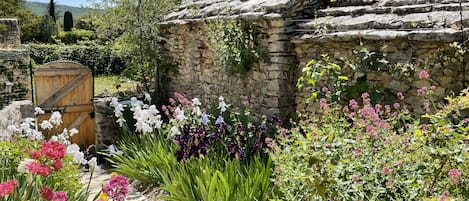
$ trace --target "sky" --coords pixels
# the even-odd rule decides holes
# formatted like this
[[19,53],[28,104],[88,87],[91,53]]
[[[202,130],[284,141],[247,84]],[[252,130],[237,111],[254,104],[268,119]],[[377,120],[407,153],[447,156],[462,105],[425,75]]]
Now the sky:
[[[90,6],[91,4],[86,0],[55,0],[55,3],[58,4],[70,6],[79,7],[82,5],[85,6]],[[28,1],[37,2],[48,3],[51,1],[49,0],[26,0]]]

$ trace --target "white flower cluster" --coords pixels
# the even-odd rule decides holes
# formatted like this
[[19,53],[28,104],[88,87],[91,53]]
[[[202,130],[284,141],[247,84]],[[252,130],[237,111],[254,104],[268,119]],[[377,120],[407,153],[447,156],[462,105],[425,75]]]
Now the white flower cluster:
[[[161,128],[163,122],[161,118],[160,112],[158,110],[155,105],[149,105],[145,104],[141,101],[134,97],[131,97],[131,106],[130,110],[133,111],[133,117],[136,121],[135,125],[136,129],[136,132],[144,133],[148,133],[153,132],[153,128]],[[115,115],[118,119],[117,121],[121,127],[126,122],[122,114],[124,110],[124,106],[120,103],[119,103],[117,98],[113,97],[110,104],[111,107],[114,107],[114,111]],[[149,102],[152,100],[149,94],[145,94],[145,100]]]
[[224,102],[224,97],[221,96],[217,99],[219,100],[219,104],[218,109],[220,109],[221,113],[225,112],[229,106],[229,105]]

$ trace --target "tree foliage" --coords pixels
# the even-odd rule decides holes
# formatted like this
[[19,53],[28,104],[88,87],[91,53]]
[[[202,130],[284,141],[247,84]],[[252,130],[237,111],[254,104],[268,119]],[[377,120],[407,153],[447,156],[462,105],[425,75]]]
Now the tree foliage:
[[54,22],[56,22],[56,13],[55,8],[56,4],[55,4],[54,0],[50,0],[48,7],[48,12],[49,16],[53,19]]
[[164,15],[171,9],[179,3],[179,0],[102,0],[95,4],[97,8],[105,10],[95,22],[98,26],[97,30],[102,40],[106,41],[116,49],[120,49],[123,54],[127,54],[128,61],[126,69],[123,75],[127,77],[140,82],[145,90],[149,92],[153,90],[155,95],[157,93],[162,96],[162,85],[165,79],[165,72],[168,72],[170,68],[165,63],[166,58],[162,56],[160,50],[160,42],[164,40],[160,35],[158,28],[158,23],[162,21]]
[[2,0],[0,3],[0,18],[17,18],[20,26],[21,34],[21,41],[28,41],[32,40],[38,36],[39,30],[38,26],[41,20],[41,18],[30,11],[24,6],[24,0]]
[[73,17],[71,12],[70,11],[66,11],[64,14],[64,31],[71,31],[73,27]]

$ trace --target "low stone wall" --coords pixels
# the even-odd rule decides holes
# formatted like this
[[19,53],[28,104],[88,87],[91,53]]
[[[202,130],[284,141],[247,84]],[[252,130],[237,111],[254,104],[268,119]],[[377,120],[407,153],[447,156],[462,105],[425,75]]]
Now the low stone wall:
[[116,122],[117,119],[114,116],[114,109],[108,105],[111,101],[111,98],[98,98],[94,100],[95,118],[96,125],[95,128],[97,142],[96,146],[97,150],[103,150],[108,146],[115,143],[119,134],[119,127]]
[[229,73],[221,66],[214,63],[214,55],[210,48],[207,34],[208,30],[207,22],[203,20],[180,24],[170,24],[163,27],[163,34],[169,37],[169,42],[165,45],[167,53],[172,57],[179,67],[179,72],[171,77],[171,81],[168,86],[170,92],[178,92],[192,98],[197,97],[203,100],[215,100],[219,96],[224,96],[227,101],[239,106],[242,102],[239,96],[248,96],[252,105],[252,108],[266,114],[284,117],[289,117],[294,111],[294,105],[290,104],[294,101],[294,97],[290,95],[294,89],[293,80],[294,77],[292,69],[295,66],[293,62],[293,56],[290,43],[288,37],[292,30],[292,25],[291,21],[273,17],[268,19],[257,19],[257,24],[262,33],[259,37],[262,39],[263,45],[267,49],[269,60],[261,63],[253,67],[251,71],[244,75],[240,75]]
[[[454,92],[457,93],[469,84],[469,64],[463,66],[462,57],[458,58],[456,55],[456,49],[450,46],[449,42],[427,41],[391,40],[361,40],[339,41],[320,41],[296,40],[295,49],[299,63],[298,75],[300,75],[300,70],[312,59],[320,60],[322,54],[326,54],[330,56],[332,61],[342,65],[343,71],[349,78],[349,83],[352,87],[356,83],[358,78],[365,78],[366,87],[370,89],[379,89],[383,96],[380,102],[386,103],[390,103],[397,100],[396,92],[402,92],[405,97],[404,102],[409,105],[418,113],[424,113],[423,105],[424,103],[422,98],[417,96],[417,88],[435,86],[437,87],[433,94],[437,101],[441,100],[446,96]],[[345,59],[358,60],[357,52],[363,49],[366,49],[371,52],[384,53],[384,58],[389,62],[384,69],[359,71],[361,70],[353,70],[342,61]],[[313,105],[306,106],[305,101],[309,94],[305,90],[297,94],[296,98],[297,108],[298,111],[311,111],[316,107]],[[417,73],[425,69],[430,73],[430,79],[420,80]],[[465,61],[469,61],[469,55],[465,54]]]
[[[0,19],[0,35],[3,35],[0,38],[0,109],[8,102],[19,100],[31,99],[30,91],[31,87],[31,83],[29,69],[29,51],[20,48],[20,38],[18,24],[16,19]],[[11,93],[6,92],[7,81],[8,82],[13,84]],[[2,26],[5,29],[1,29]]]

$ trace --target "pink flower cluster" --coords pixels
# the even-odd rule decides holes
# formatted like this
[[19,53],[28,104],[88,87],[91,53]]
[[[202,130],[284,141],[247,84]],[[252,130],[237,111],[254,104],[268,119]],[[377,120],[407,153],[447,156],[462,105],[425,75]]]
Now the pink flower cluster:
[[424,71],[420,71],[418,77],[419,75],[419,79],[427,79],[431,76],[430,75],[427,71],[423,70]]
[[16,186],[18,183],[18,181],[16,180],[11,180],[1,183],[0,184],[0,198],[2,198],[7,195],[13,194]]
[[451,179],[453,185],[455,185],[459,183],[459,178],[461,177],[461,173],[456,169],[450,169],[448,173],[448,175]]
[[39,161],[43,161],[43,163],[34,161],[26,165],[26,167],[31,173],[43,176],[48,176],[51,171],[51,166],[55,171],[60,170],[63,166],[61,161],[65,155],[65,146],[61,143],[57,141],[49,141],[41,143],[41,150],[34,150],[30,152],[30,156],[34,159]]
[[115,201],[125,201],[125,199],[128,193],[128,180],[126,177],[117,175],[118,176],[113,176],[108,183],[103,186],[103,191],[104,193]]
[[67,201],[68,197],[67,193],[63,191],[60,191],[54,192],[51,188],[44,186],[41,189],[41,194],[43,199],[47,200],[58,201]]

